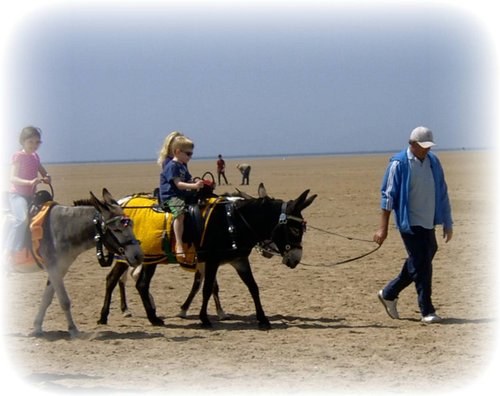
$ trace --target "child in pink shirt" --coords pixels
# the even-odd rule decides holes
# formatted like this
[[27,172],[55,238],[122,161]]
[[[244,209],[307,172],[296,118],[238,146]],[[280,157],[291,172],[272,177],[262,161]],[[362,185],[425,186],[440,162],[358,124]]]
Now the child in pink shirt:
[[10,208],[13,216],[13,222],[11,230],[7,236],[6,247],[14,261],[20,261],[15,258],[26,251],[25,240],[28,217],[28,211],[37,185],[43,182],[50,184],[51,179],[48,173],[41,163],[40,158],[36,151],[37,151],[41,143],[41,132],[39,128],[30,126],[23,129],[19,139],[22,149],[14,154],[12,158],[12,164],[10,177],[11,187],[9,193]]

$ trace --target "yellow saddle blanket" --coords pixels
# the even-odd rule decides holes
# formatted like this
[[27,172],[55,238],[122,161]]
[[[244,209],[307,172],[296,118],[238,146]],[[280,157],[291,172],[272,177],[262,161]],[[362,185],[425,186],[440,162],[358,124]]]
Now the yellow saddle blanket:
[[[149,195],[137,195],[132,197],[124,202],[120,202],[126,215],[130,217],[133,221],[134,233],[136,237],[141,243],[141,247],[145,255],[144,264],[177,263],[188,269],[194,269],[196,265],[196,250],[194,244],[183,244],[186,258],[183,263],[177,260],[175,252],[176,239],[173,230],[173,217],[171,213],[162,211],[158,207],[156,198]],[[206,204],[201,207],[201,216],[203,220],[205,228],[208,223],[212,212],[220,198],[211,198]],[[200,237],[204,239],[204,234]]]

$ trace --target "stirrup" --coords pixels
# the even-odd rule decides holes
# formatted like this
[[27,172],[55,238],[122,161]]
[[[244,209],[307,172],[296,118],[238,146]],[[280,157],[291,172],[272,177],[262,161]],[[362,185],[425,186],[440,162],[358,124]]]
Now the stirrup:
[[188,252],[181,253],[179,252],[180,253],[175,253],[175,257],[178,264],[183,265],[181,266],[191,267],[196,265],[196,256],[194,253]]

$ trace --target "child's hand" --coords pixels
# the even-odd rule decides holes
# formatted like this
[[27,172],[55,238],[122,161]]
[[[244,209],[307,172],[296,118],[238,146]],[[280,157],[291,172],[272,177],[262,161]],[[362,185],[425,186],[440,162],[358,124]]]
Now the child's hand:
[[42,183],[43,179],[44,178],[39,177],[35,177],[37,178],[31,180],[30,184],[33,186],[37,186],[38,184]]
[[204,184],[203,180],[199,180],[194,183],[195,184],[195,188],[198,190],[202,188],[203,188]]
[[51,184],[51,176],[47,175],[45,177],[44,176],[42,180],[43,182],[43,183],[47,184]]

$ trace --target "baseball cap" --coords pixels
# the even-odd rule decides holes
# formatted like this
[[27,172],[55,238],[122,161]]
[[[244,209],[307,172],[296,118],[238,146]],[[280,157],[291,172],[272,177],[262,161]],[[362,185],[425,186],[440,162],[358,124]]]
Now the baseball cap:
[[435,145],[433,138],[433,134],[431,130],[425,127],[421,126],[416,128],[411,132],[410,138],[410,142],[415,142],[419,144],[422,148],[429,148]]

